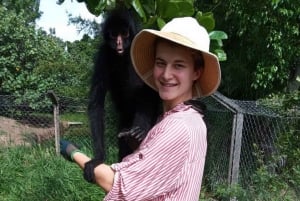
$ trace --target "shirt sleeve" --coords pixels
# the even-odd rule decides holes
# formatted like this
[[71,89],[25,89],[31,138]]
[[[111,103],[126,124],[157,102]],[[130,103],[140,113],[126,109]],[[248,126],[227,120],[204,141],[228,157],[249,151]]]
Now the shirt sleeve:
[[166,118],[152,129],[143,143],[138,151],[123,160],[123,162],[112,165],[112,167],[115,171],[115,175],[113,187],[104,200],[144,200],[153,199],[167,194],[181,185],[180,178],[184,164],[186,161],[189,143],[190,140],[188,127],[179,119]]

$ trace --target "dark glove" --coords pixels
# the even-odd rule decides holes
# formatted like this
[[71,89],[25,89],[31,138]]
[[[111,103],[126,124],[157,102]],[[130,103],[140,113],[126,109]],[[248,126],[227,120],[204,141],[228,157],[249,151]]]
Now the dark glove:
[[145,130],[137,126],[138,127],[131,128],[133,129],[126,130],[122,130],[118,135],[119,138],[124,137],[129,137],[133,138],[139,142],[139,143],[145,138],[147,133],[146,132]]
[[92,183],[96,183],[94,171],[95,167],[104,162],[102,161],[104,160],[97,159],[93,159],[85,163],[83,173],[84,178],[87,182]]
[[74,161],[73,158],[73,154],[76,152],[80,152],[80,149],[74,144],[73,143],[66,140],[60,140],[60,152],[63,157],[68,160],[72,162]]
[[201,114],[205,114],[204,113],[206,109],[206,108],[205,104],[198,100],[191,99],[189,100],[184,102],[185,105],[191,105],[193,109],[197,111]]

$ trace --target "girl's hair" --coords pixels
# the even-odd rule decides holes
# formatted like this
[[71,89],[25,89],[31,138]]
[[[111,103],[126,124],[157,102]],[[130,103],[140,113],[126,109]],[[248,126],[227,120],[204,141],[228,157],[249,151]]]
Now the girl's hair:
[[194,60],[194,64],[195,70],[201,69],[204,68],[204,61],[203,54],[199,51],[198,51],[191,49],[192,53],[192,56]]
[[189,49],[191,51],[192,57],[194,60],[194,66],[195,70],[202,69],[204,66],[204,60],[203,56],[201,52],[185,46],[178,44],[166,39],[162,38],[157,38],[154,43],[155,48],[156,47],[158,43],[162,42],[166,42],[174,46],[183,47]]

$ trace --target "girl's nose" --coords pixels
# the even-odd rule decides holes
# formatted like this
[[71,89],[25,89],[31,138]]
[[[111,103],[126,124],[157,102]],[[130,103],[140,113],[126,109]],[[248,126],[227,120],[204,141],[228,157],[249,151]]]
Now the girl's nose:
[[166,79],[167,79],[171,78],[172,74],[172,70],[170,66],[168,64],[164,69],[163,73],[162,74],[165,80]]

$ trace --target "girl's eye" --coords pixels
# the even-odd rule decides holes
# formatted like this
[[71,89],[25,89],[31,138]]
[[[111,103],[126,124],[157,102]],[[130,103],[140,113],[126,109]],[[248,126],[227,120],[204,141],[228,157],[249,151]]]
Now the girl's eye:
[[184,68],[185,66],[181,64],[175,64],[175,68],[178,69]]
[[165,65],[165,63],[161,61],[156,61],[155,64],[157,67],[164,67]]

